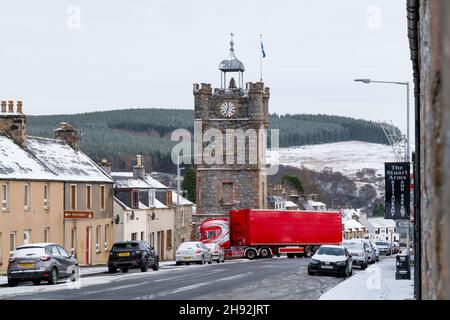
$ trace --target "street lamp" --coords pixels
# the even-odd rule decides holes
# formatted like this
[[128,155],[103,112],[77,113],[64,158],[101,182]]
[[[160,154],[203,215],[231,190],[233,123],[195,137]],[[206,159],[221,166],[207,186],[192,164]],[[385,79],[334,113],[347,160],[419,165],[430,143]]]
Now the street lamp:
[[361,82],[367,84],[373,83],[386,84],[391,84],[402,85],[406,86],[407,92],[407,136],[406,140],[407,140],[405,159],[406,162],[410,162],[410,87],[410,83],[408,82],[386,81],[380,81],[368,79],[356,79],[353,81],[357,82]]
[[[405,159],[406,162],[410,162],[410,84],[409,82],[387,81],[380,81],[368,79],[356,79],[353,81],[357,82],[361,82],[367,84],[374,83],[385,84],[389,84],[402,85],[406,86],[407,92],[407,141]],[[409,256],[410,248],[410,217],[408,217],[407,236],[407,253]]]

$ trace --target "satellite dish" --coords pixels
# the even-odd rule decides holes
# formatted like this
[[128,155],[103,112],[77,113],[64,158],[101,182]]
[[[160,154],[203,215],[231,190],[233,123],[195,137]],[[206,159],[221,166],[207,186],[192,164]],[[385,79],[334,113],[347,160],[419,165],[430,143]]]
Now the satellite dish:
[[116,215],[115,220],[114,219],[115,224],[119,224],[120,223],[120,219],[119,215]]

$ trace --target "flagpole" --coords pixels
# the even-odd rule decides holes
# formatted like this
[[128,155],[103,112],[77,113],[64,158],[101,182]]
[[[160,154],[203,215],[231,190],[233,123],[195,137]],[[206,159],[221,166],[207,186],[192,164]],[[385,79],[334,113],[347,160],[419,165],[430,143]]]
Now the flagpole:
[[[263,60],[263,56],[262,47],[260,49],[260,82],[263,82],[262,69]],[[262,44],[262,34],[260,34],[260,47]]]

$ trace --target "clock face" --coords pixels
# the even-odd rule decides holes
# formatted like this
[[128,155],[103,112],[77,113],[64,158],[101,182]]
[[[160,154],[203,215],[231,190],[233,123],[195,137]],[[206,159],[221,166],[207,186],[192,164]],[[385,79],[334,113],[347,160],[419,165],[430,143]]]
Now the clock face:
[[223,103],[220,108],[221,114],[226,117],[230,117],[234,115],[236,110],[234,104],[230,102],[227,101]]

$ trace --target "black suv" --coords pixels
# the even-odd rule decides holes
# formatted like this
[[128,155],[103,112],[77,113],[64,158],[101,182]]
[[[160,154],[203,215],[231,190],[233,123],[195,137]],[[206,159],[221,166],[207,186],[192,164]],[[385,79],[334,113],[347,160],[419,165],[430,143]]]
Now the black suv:
[[120,268],[125,274],[131,268],[140,268],[142,272],[146,272],[150,266],[156,272],[159,268],[159,258],[154,249],[146,241],[128,241],[122,242],[114,243],[110,252],[108,262],[108,269],[109,273],[115,273]]

